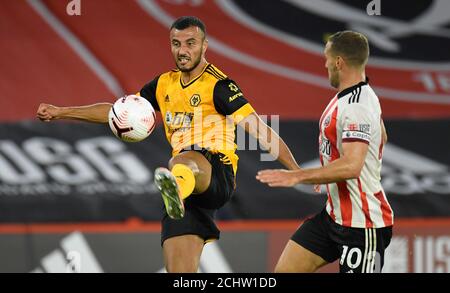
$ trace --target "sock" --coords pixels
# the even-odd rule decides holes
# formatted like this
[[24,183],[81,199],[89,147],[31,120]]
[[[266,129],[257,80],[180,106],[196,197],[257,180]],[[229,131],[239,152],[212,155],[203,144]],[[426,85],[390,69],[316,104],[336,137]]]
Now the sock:
[[188,167],[186,165],[180,164],[175,164],[172,169],[171,171],[172,173],[176,178],[178,186],[179,187],[182,199],[189,197],[192,193],[195,187],[195,179],[193,171]]

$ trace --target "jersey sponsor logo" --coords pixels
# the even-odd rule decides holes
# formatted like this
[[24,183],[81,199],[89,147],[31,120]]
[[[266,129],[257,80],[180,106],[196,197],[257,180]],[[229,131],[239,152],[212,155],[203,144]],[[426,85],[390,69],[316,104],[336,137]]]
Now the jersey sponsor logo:
[[369,142],[370,142],[371,135],[360,131],[343,131],[343,139],[358,139],[363,140]]
[[233,101],[239,97],[243,96],[244,95],[240,92],[241,93],[238,93],[230,97],[229,98],[229,103],[233,102]]
[[170,124],[171,125],[167,125],[172,133],[176,131],[186,131],[190,129],[194,115],[194,113],[190,112],[175,112],[172,120]]
[[200,95],[196,94],[194,94],[190,99],[190,104],[192,107],[196,107],[201,103],[201,99]]

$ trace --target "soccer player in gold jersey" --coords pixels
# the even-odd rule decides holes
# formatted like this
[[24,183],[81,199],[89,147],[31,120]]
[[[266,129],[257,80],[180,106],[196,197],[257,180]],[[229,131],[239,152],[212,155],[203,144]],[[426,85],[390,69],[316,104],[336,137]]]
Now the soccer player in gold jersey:
[[[202,251],[205,243],[219,238],[220,232],[214,222],[215,212],[229,200],[234,192],[238,158],[236,154],[235,133],[236,125],[241,126],[288,169],[296,169],[298,166],[289,149],[277,133],[264,123],[245,98],[237,84],[215,66],[207,62],[205,55],[208,45],[205,26],[199,18],[188,16],[176,19],[170,29],[170,43],[172,53],[177,69],[161,74],[145,85],[138,94],[149,100],[155,109],[161,113],[167,138],[172,147],[172,157],[167,168],[156,168],[155,173],[155,184],[161,192],[167,210],[162,220],[162,231],[161,240],[166,268],[168,272],[197,272]],[[76,107],[58,107],[47,104],[40,104],[36,117],[46,122],[55,119],[75,119],[92,122],[107,123],[111,103],[100,103],[92,105]]]

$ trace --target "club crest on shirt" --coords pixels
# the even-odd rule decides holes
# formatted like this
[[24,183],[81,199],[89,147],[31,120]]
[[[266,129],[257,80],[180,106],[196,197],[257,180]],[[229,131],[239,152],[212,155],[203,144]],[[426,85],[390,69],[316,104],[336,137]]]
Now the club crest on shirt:
[[328,127],[331,121],[331,116],[327,116],[324,121],[323,123],[323,127],[325,128]]
[[200,95],[196,94],[194,94],[190,99],[190,104],[192,107],[196,107],[200,104],[201,100]]

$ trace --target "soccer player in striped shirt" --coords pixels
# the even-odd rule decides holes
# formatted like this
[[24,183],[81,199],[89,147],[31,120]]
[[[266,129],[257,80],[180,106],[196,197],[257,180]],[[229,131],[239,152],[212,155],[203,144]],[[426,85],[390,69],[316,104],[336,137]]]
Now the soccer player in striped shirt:
[[328,196],[326,207],[322,212],[304,222],[302,226],[296,231],[287,244],[275,268],[275,272],[313,272],[326,264],[340,259],[340,272],[380,272],[384,262],[384,252],[392,237],[393,213],[380,182],[383,147],[387,140],[379,99],[368,83],[365,73],[365,67],[369,54],[368,38],[359,33],[350,31],[336,32],[329,38],[324,51],[330,83],[339,91],[330,101],[320,119],[319,150],[322,167],[311,169],[301,169],[293,171],[283,170],[265,170],[258,173],[257,178],[272,187],[283,186],[287,187],[299,184],[325,184]]

